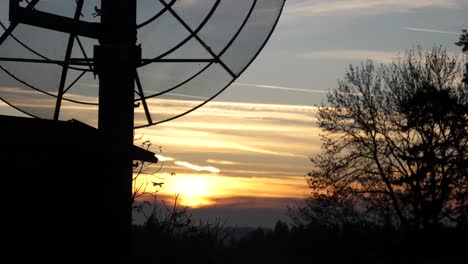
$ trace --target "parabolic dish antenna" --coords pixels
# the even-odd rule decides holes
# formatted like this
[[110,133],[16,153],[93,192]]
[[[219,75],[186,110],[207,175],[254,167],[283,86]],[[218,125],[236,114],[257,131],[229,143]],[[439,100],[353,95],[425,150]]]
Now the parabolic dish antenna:
[[[138,0],[137,20],[138,24],[137,42],[141,44],[142,55],[135,74],[135,128],[147,127],[169,121],[185,115],[204,105],[228,88],[255,59],[269,39],[281,14],[285,0]],[[30,116],[43,119],[62,120],[76,119],[96,121],[98,117],[99,95],[99,81],[95,74],[94,46],[99,44],[99,38],[90,34],[72,34],[30,25],[25,20],[21,23],[9,22],[9,10],[13,1],[0,1],[0,99],[12,107]],[[30,0],[20,2],[21,10],[33,10],[35,15],[46,13],[96,25],[100,20],[100,0]],[[61,25],[53,25],[55,29]]]

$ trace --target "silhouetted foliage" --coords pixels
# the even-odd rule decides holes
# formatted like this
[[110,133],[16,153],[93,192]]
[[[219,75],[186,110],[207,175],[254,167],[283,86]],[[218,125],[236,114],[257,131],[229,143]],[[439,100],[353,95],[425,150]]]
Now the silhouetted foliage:
[[337,89],[329,92],[327,105],[322,105],[318,111],[318,122],[324,133],[322,137],[322,153],[311,158],[313,166],[307,178],[311,193],[304,206],[297,207],[296,216],[312,225],[316,224],[333,229],[354,226],[368,229],[372,226],[384,226],[391,229],[418,230],[436,230],[444,226],[455,226],[459,228],[466,228],[468,217],[468,112],[467,87],[459,82],[462,75],[460,63],[439,46],[426,53],[419,47],[395,59],[393,63],[377,67],[370,61],[349,68],[343,80],[339,81]]
[[462,47],[462,51],[465,53],[468,52],[468,31],[466,30],[462,30],[462,33],[460,37],[460,40],[456,43],[457,45]]
[[[215,251],[223,245],[229,233],[218,219],[211,223],[207,221],[194,221],[188,207],[179,205],[179,194],[175,195],[172,206],[158,196],[159,192],[164,186],[164,178],[157,175],[165,164],[161,161],[157,164],[139,161],[134,163],[132,210],[137,214],[144,217],[146,221],[141,225],[133,225],[132,236],[132,263],[205,263],[214,263]],[[147,150],[154,149],[151,141],[139,136],[134,141],[139,143],[140,147]],[[158,146],[158,152],[162,155],[162,147]],[[176,177],[175,173],[170,173],[171,177]]]
[[228,234],[219,221],[212,223],[199,221],[195,224],[187,207],[180,207],[177,202],[177,196],[173,204],[170,208],[161,200],[159,204],[156,200],[153,203],[153,210],[143,225],[133,227],[133,263],[215,263],[216,251],[220,249],[224,244]]
[[[468,31],[466,30],[462,30],[462,33],[459,40],[456,44],[457,45],[461,47],[462,47],[462,49],[463,53],[468,54]],[[468,86],[468,60],[465,65],[465,70],[464,81]]]

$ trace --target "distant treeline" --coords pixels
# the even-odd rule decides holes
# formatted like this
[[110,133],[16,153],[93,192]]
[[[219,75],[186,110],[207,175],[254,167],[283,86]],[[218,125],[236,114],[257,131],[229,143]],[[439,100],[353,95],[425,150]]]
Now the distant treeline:
[[360,226],[344,226],[339,229],[331,229],[320,225],[296,226],[290,226],[283,222],[278,221],[274,229],[257,228],[250,231],[240,238],[235,234],[244,230],[233,228],[227,228],[216,225],[185,226],[180,229],[172,229],[154,222],[148,222],[143,226],[134,226],[132,263],[281,263],[387,263],[391,264],[402,263],[468,263],[468,231],[445,229],[435,233],[404,233],[380,228]]

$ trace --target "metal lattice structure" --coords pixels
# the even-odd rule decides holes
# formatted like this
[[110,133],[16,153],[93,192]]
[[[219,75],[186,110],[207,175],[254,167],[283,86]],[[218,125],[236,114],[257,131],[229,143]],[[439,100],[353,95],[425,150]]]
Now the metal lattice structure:
[[[137,43],[141,43],[141,56],[137,64],[134,76],[135,86],[134,97],[135,111],[134,128],[142,128],[169,121],[188,114],[212,100],[230,86],[255,59],[269,39],[280,16],[285,0],[139,0],[137,4]],[[101,0],[31,0],[20,2],[13,18],[7,12],[12,10],[7,1],[0,1],[0,99],[16,109],[32,117],[57,120],[77,119],[89,121],[92,125],[97,124],[99,103],[99,84],[97,68],[107,66],[98,64],[94,47],[99,44],[101,26]],[[39,26],[37,21],[47,16]]]
[[[286,0],[12,0],[0,2],[0,99],[12,107],[32,117],[53,120],[57,122],[39,120],[42,128],[56,134],[61,132],[55,128],[60,120],[77,119],[98,127],[95,137],[99,140],[94,144],[80,147],[81,153],[91,153],[91,159],[85,155],[75,156],[73,163],[62,156],[74,151],[67,148],[67,144],[51,144],[53,151],[45,152],[46,159],[80,166],[83,173],[89,173],[102,181],[107,178],[110,184],[105,187],[107,201],[101,217],[111,219],[106,225],[106,233],[103,237],[106,250],[102,251],[102,245],[89,245],[87,254],[92,255],[93,250],[99,249],[103,258],[114,255],[112,263],[129,263],[132,214],[132,179],[133,159],[138,158],[132,153],[134,128],[146,127],[169,121],[190,113],[213,99],[235,81],[257,56],[271,36]],[[96,194],[90,179],[80,180],[82,189]],[[107,162],[105,169],[93,167],[93,162],[104,157],[97,153],[103,153]],[[41,162],[39,170],[44,172],[50,169],[48,165]],[[86,202],[77,201],[76,206],[87,208]],[[24,158],[20,157],[11,162],[17,164]],[[81,138],[78,131],[73,131],[72,135]],[[71,168],[63,167],[64,174]],[[91,230],[97,227],[90,224]],[[36,131],[25,131],[32,134]]]

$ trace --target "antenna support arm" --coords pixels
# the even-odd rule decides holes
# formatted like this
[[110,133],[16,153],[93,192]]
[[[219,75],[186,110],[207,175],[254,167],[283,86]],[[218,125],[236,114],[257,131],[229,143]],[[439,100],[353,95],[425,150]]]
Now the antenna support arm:
[[50,30],[74,34],[90,38],[99,39],[101,36],[100,24],[82,21],[78,21],[72,18],[65,17],[36,10],[29,8],[21,7],[19,4],[19,0],[10,0],[9,18],[12,23],[18,23],[45,28]]

